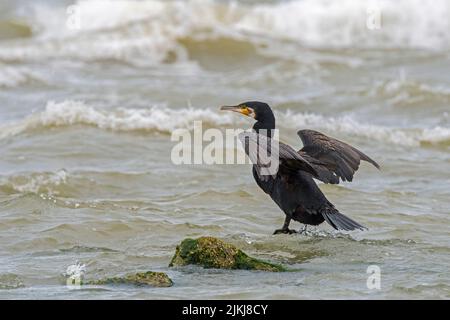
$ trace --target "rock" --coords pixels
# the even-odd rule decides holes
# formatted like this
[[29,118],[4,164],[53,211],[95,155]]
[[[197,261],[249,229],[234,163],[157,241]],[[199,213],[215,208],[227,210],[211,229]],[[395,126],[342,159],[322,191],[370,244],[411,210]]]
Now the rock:
[[19,276],[14,274],[7,273],[5,274],[0,274],[0,289],[14,289],[21,288],[25,287],[22,280]]
[[168,276],[168,275],[162,272],[153,272],[149,271],[147,272],[140,272],[133,274],[128,274],[122,277],[114,277],[97,280],[88,281],[84,284],[93,285],[121,285],[119,284],[142,286],[165,287],[169,287],[173,285],[172,280]]
[[274,264],[250,257],[242,251],[233,245],[224,242],[218,239],[211,237],[201,237],[197,239],[185,239],[177,246],[175,254],[168,267],[177,266],[182,266],[191,264],[200,265],[206,268],[231,269],[258,270],[275,272],[286,271],[284,267],[280,265]]

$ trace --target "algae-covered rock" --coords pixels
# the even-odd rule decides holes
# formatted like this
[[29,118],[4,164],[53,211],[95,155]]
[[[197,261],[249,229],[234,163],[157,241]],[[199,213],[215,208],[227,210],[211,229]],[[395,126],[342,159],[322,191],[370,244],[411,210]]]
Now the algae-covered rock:
[[275,272],[286,271],[286,269],[280,265],[274,264],[250,257],[242,251],[233,245],[224,242],[218,239],[211,237],[201,237],[197,239],[185,239],[177,246],[175,254],[168,267],[177,266],[182,266],[191,264],[200,265],[206,268],[233,269],[258,270]]
[[128,274],[122,277],[114,277],[97,280],[88,281],[86,284],[93,285],[121,285],[119,284],[142,286],[165,287],[169,287],[173,285],[172,280],[168,276],[168,275],[162,272],[153,272],[149,271],[147,272],[140,272],[132,274]]
[[4,273],[6,274],[0,274],[0,289],[14,289],[21,288],[25,287],[21,278],[17,275],[9,273]]

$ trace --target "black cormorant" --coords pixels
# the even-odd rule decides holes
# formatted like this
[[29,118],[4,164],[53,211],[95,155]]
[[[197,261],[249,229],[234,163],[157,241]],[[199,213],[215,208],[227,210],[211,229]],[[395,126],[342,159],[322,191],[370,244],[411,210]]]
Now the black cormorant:
[[[304,147],[297,152],[289,146],[280,142],[278,146],[279,160],[278,171],[272,175],[261,174],[261,166],[252,159],[247,147],[245,151],[253,163],[253,175],[259,187],[270,196],[286,215],[284,223],[281,229],[275,230],[274,234],[281,233],[295,233],[289,227],[290,221],[294,220],[307,225],[318,225],[325,221],[337,230],[345,230],[366,229],[365,227],[339,212],[330,201],[329,202],[312,178],[318,179],[326,183],[337,184],[341,181],[352,181],[354,173],[359,167],[361,160],[367,161],[379,169],[379,165],[365,154],[348,144],[313,130],[301,130],[297,132],[303,143]],[[253,118],[257,121],[253,126],[254,136],[268,140],[272,139],[275,126],[275,117],[268,104],[256,101],[248,101],[235,106],[222,106],[221,110],[234,111]]]

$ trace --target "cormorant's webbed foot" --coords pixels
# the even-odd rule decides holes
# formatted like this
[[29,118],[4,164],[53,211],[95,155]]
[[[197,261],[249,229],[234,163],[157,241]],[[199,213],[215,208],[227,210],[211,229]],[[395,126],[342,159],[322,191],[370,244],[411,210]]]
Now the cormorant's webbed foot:
[[283,229],[279,229],[275,230],[273,234],[275,235],[278,234],[292,234],[297,233],[297,231],[292,229],[286,228],[281,228]]
[[284,223],[282,228],[280,229],[275,230],[273,234],[290,234],[297,233],[297,231],[293,230],[292,230],[288,228],[290,223],[291,219],[288,215],[286,215]]

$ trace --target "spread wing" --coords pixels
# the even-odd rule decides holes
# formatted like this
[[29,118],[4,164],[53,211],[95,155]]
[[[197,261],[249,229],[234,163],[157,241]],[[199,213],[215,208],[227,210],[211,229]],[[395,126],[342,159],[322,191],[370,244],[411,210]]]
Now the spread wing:
[[[239,138],[250,161],[255,165],[259,178],[265,181],[271,176],[275,176],[279,168],[283,168],[285,170],[294,171],[301,170],[312,174],[314,177],[319,178],[317,171],[315,169],[303,156],[288,145],[252,131],[253,132],[243,132],[239,134]],[[278,165],[275,171],[268,165],[277,155]]]
[[304,146],[298,153],[311,164],[318,174],[318,178],[326,183],[338,184],[340,179],[343,181],[352,181],[355,172],[358,170],[361,160],[367,161],[379,169],[380,167],[377,163],[362,152],[353,147],[348,144],[333,138],[327,136],[317,131],[311,130],[301,130],[297,132],[303,143]]

